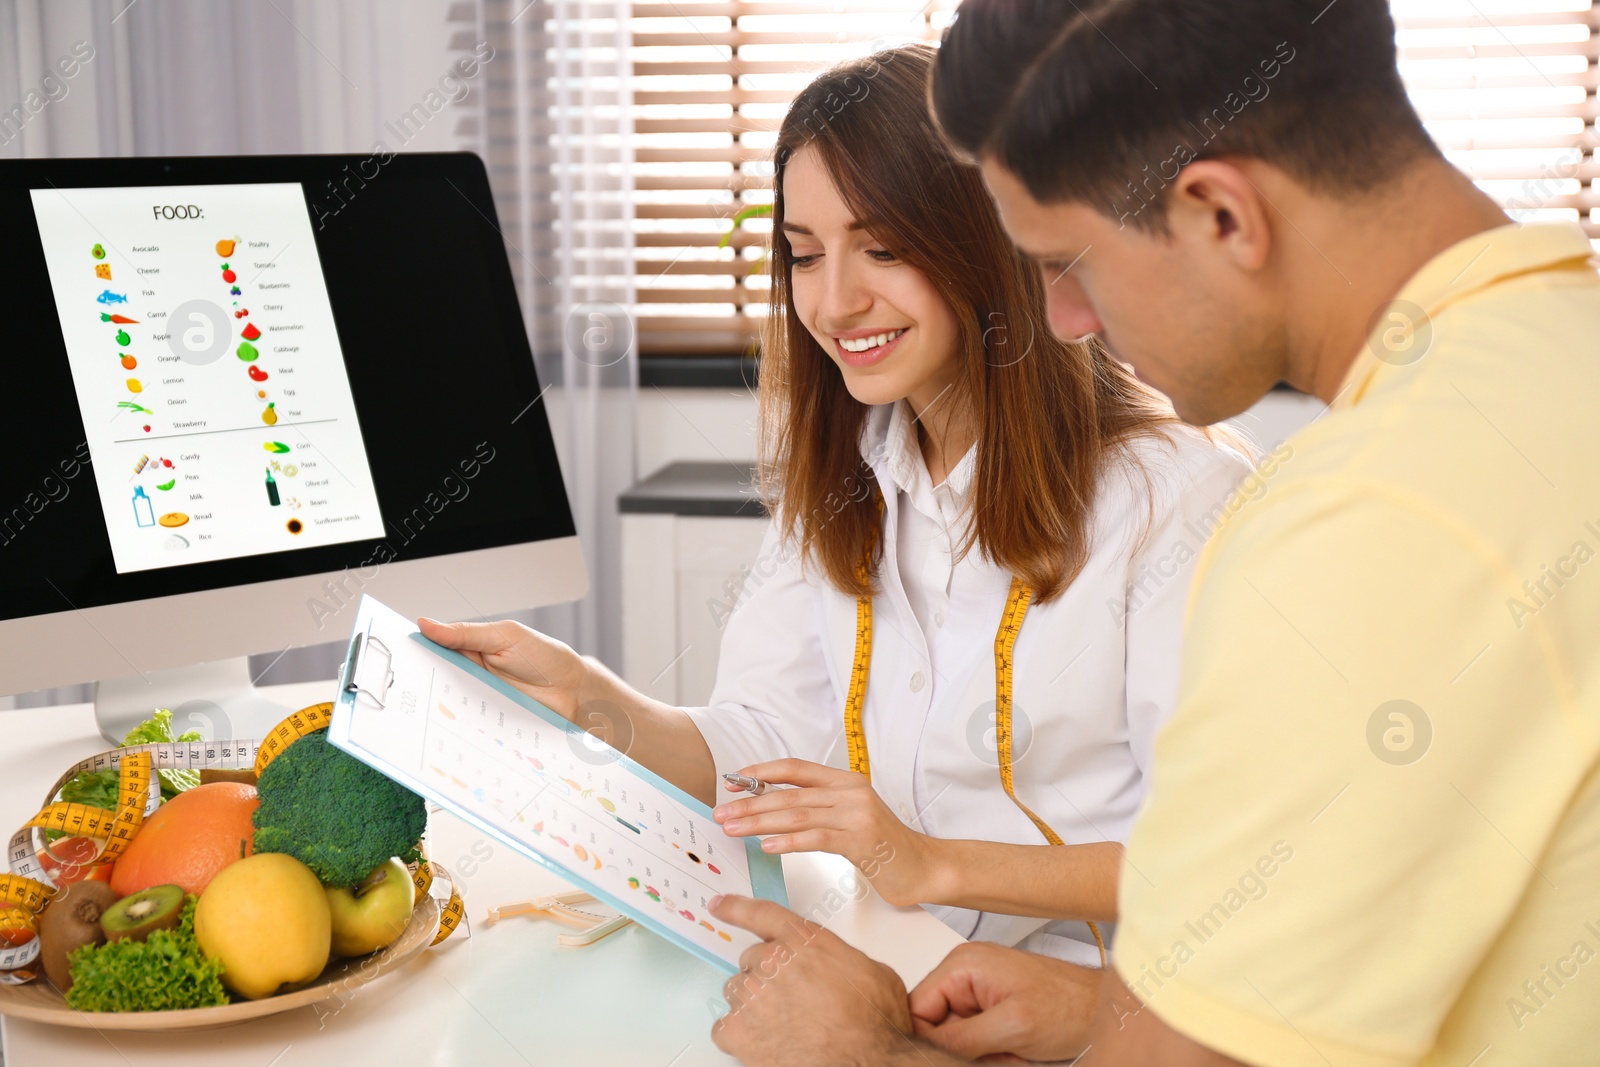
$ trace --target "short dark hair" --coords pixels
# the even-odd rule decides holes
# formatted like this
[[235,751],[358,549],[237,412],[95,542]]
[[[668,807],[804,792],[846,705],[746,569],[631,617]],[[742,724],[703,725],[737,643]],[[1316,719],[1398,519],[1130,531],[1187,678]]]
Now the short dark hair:
[[1188,161],[1229,155],[1255,157],[1279,167],[1313,190],[1336,195],[1361,193],[1382,185],[1424,155],[1439,156],[1406,94],[1396,66],[1395,27],[1387,0],[1005,0],[965,0],[945,37],[932,81],[932,106],[944,133],[956,148],[975,158],[995,158],[1042,203],[1077,201],[1145,230],[1166,230],[1166,187]]

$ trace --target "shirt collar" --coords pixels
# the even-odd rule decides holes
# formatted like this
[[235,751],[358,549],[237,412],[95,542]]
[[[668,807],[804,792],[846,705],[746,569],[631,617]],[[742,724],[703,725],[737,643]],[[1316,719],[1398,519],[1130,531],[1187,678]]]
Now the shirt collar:
[[1569,224],[1510,224],[1476,234],[1439,253],[1410,279],[1387,308],[1344,378],[1331,408],[1353,407],[1365,397],[1385,363],[1376,356],[1380,352],[1406,352],[1431,342],[1420,334],[1431,329],[1431,319],[1442,310],[1514,276],[1555,269],[1569,269],[1586,264],[1596,254],[1581,227]]
[[[888,480],[885,493],[890,487],[910,493],[922,485],[932,489],[931,478],[926,468],[917,434],[916,421],[907,401],[902,399],[894,403],[871,407],[859,447],[863,458],[876,472],[881,482]],[[974,444],[951,470],[943,484],[957,500],[964,499],[975,473],[976,449]]]

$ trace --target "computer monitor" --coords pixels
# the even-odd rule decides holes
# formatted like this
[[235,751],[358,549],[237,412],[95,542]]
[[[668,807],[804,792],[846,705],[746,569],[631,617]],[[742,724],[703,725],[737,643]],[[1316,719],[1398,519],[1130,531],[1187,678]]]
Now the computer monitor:
[[233,737],[259,737],[282,712],[252,693],[245,656],[345,638],[360,594],[368,592],[407,614],[483,617],[581,597],[588,582],[483,162],[468,153],[0,161],[0,382],[5,447],[0,474],[0,693],[96,680],[100,728],[113,741],[154,709],[202,699],[216,706]]

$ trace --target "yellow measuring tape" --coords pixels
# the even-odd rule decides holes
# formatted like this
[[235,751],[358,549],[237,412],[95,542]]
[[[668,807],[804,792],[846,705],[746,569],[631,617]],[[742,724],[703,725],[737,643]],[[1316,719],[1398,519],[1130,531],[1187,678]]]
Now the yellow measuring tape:
[[[1032,822],[1052,847],[1065,844],[1054,830],[1017,797],[1014,783],[1012,714],[1013,710],[1014,646],[1031,602],[1032,591],[1021,579],[1013,577],[1008,598],[994,642],[996,681],[996,736],[998,761],[1002,785],[1008,797]],[[863,711],[870,666],[872,643],[872,596],[858,596],[856,641],[850,683],[844,710],[845,728],[851,770],[870,778],[870,764],[863,723]],[[1106,966],[1106,948],[1096,922],[1086,921],[1099,950],[1102,968]]]
[[[154,773],[153,746],[137,746],[83,760],[55,782],[42,809],[12,836],[8,846],[10,873],[0,875],[0,929],[24,938],[20,943],[7,938],[0,941],[0,984],[24,984],[38,976],[32,965],[39,955],[38,916],[58,888],[35,844],[36,832],[52,831],[101,840],[100,850],[91,864],[56,864],[60,867],[97,865],[115,859],[125,851],[148,813],[159,803],[160,794]],[[115,769],[119,776],[118,807],[113,811],[86,804],[55,801],[63,786],[81,771]]]
[[[94,867],[113,861],[127,849],[146,817],[161,803],[157,769],[254,769],[257,775],[295,740],[330,726],[334,704],[322,703],[299,710],[282,721],[262,741],[236,740],[145,744],[104,752],[78,762],[53,784],[40,811],[12,835],[8,847],[9,874],[0,874],[0,984],[23,984],[38,977],[33,965],[39,955],[38,916],[58,888],[56,878],[39,853],[37,835],[50,831],[102,840],[101,851],[88,863],[59,863],[58,867]],[[117,810],[55,800],[63,787],[79,773],[115,769],[120,777]],[[409,866],[418,903],[440,875],[450,884],[450,897],[442,907],[439,929],[432,943],[439,944],[460,926],[465,906],[447,871],[425,859]],[[28,938],[19,944],[3,934]]]
[[331,725],[334,703],[324,702],[304,708],[292,714],[277,724],[259,744],[256,750],[253,767],[258,777],[274,759],[284,751],[293,742],[309,734],[325,729]]

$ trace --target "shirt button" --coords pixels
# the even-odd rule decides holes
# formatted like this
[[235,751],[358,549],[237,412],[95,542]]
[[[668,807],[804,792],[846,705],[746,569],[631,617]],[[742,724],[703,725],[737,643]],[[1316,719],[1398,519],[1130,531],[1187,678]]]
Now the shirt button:
[[945,622],[945,613],[941,610],[934,613],[934,620],[936,627],[942,627]]
[[926,681],[923,673],[920,670],[911,676],[910,683],[910,688],[913,693],[918,693],[923,689]]

